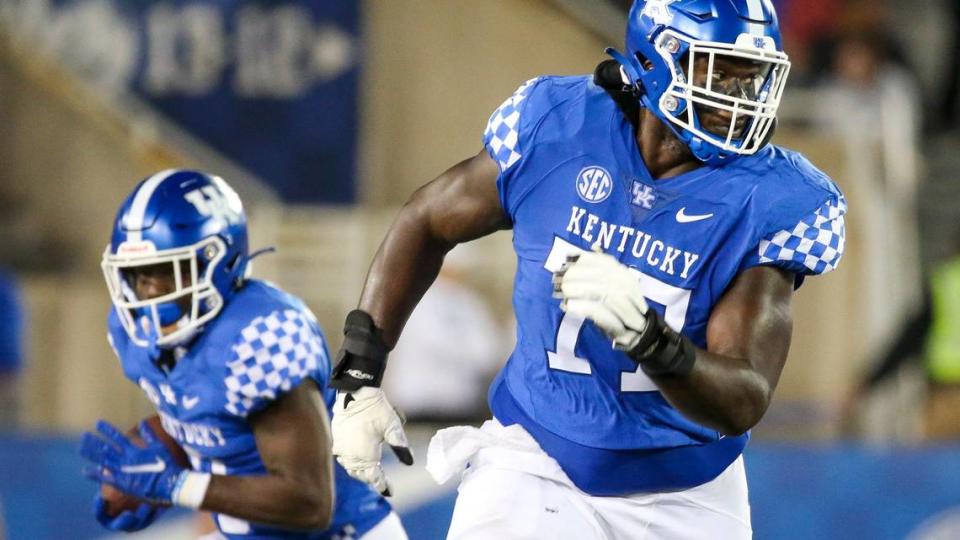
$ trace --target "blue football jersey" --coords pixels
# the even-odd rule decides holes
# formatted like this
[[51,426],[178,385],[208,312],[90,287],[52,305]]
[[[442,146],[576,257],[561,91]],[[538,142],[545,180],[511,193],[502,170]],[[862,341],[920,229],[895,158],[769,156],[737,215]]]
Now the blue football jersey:
[[607,92],[586,76],[537,78],[527,82],[491,115],[482,142],[501,170],[497,182],[501,204],[512,221],[517,267],[513,299],[517,322],[517,346],[490,390],[491,410],[503,424],[521,423],[583,491],[605,495],[696,486],[717,476],[741,453],[749,435],[725,437],[684,417],[663,398],[652,381],[592,323],[561,311],[550,280],[569,254],[597,246],[636,271],[648,302],[674,328],[704,348],[710,312],[739,272],[758,265],[776,266],[795,273],[798,288],[804,276],[825,273],[836,267],[843,252],[845,200],[835,184],[799,154],[771,145],[718,167],[706,166],[669,179],[653,180],[642,159],[631,124]]
[[[156,366],[157,350],[138,346],[130,341],[114,310],[108,318],[109,338],[121,362],[125,376],[142,388],[159,413],[165,430],[179,442],[190,457],[194,470],[222,475],[266,475],[248,418],[308,378],[314,380],[331,411],[336,393],[326,386],[331,368],[325,338],[314,316],[300,300],[262,281],[251,280],[235,295],[188,348],[175,351],[180,356],[169,373]],[[348,476],[339,464],[334,461],[336,506],[330,530],[307,533],[286,531],[221,514],[213,516],[221,532],[229,539],[272,538],[322,539],[347,538],[362,535],[392,511],[388,503],[365,484]]]

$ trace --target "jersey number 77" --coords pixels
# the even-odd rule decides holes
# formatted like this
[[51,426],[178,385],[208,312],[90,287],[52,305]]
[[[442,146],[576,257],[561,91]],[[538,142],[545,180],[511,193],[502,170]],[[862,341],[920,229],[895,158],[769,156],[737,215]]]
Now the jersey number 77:
[[[591,365],[587,360],[576,356],[575,350],[580,331],[585,321],[580,317],[564,313],[557,334],[557,340],[554,351],[547,351],[548,365],[551,369],[587,375],[592,373]],[[632,268],[640,280],[642,289],[647,300],[665,306],[665,322],[677,332],[681,332],[686,316],[691,294],[690,290],[675,287]],[[569,255],[581,253],[585,250],[559,238],[555,238],[551,251],[544,264],[544,268],[552,273],[558,271]],[[658,391],[657,387],[638,366],[635,371],[625,371],[621,373],[620,392],[641,392]]]

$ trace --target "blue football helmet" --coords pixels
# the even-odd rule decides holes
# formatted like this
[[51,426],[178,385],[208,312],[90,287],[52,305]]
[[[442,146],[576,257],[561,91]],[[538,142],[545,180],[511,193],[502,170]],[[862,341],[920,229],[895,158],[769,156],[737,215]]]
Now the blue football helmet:
[[[183,344],[196,335],[205,323],[213,319],[244,281],[249,258],[246,219],[240,198],[222,178],[196,171],[184,170],[164,170],[141,181],[120,207],[114,223],[111,241],[103,254],[102,266],[110,295],[121,322],[133,342],[141,346],[154,345],[167,348]],[[135,289],[136,271],[146,271],[146,266],[173,275],[173,291],[154,298],[138,298]]]
[[[625,84],[635,87],[643,105],[670,127],[701,161],[714,166],[734,156],[753,154],[765,145],[773,127],[790,66],[788,58],[783,49],[777,17],[770,0],[636,0],[629,13],[626,34],[626,55],[609,48],[608,52],[620,63]],[[712,86],[722,78],[715,71],[715,61],[719,58],[754,62],[760,67],[758,74],[747,86],[735,92],[721,91]],[[697,109],[707,108],[731,115],[725,134],[704,127]],[[694,80],[694,64],[706,61],[706,78],[701,84]]]

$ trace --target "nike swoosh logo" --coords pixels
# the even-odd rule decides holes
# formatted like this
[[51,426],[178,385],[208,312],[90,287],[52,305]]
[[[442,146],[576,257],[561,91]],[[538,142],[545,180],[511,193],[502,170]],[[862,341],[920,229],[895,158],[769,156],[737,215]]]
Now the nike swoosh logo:
[[682,207],[676,214],[676,220],[680,223],[688,223],[700,221],[708,219],[714,216],[714,213],[699,215],[689,215],[685,213],[686,208]]
[[149,473],[156,473],[163,472],[166,467],[166,463],[158,455],[155,462],[151,463],[135,465],[121,466],[121,472],[130,474]]
[[184,408],[189,410],[196,406],[199,401],[199,396],[195,396],[191,398],[186,397],[188,396],[183,396],[182,400],[182,404]]

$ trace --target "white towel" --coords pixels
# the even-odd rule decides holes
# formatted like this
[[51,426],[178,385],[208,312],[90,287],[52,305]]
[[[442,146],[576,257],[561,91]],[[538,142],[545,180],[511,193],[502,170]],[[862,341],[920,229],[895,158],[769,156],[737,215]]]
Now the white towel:
[[443,484],[456,474],[464,471],[468,464],[474,469],[483,466],[490,466],[524,472],[574,486],[557,462],[543,451],[532,437],[519,424],[504,427],[496,419],[487,421],[479,428],[464,426],[456,426],[438,431],[431,440],[428,448],[426,469],[438,484]]

